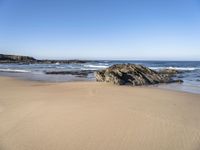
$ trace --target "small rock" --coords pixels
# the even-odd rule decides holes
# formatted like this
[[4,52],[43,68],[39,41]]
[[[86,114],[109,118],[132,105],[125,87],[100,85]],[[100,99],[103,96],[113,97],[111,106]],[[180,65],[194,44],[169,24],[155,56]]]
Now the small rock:
[[179,70],[173,69],[163,69],[158,72],[162,74],[175,75],[181,73],[182,73],[184,72]]

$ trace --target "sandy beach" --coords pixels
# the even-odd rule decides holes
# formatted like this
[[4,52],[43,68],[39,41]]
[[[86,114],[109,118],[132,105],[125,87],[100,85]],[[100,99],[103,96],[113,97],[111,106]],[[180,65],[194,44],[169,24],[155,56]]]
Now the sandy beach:
[[200,150],[200,95],[178,92],[167,90],[158,89],[150,87],[136,87],[116,86],[109,84],[93,82],[79,82],[57,83],[43,83],[17,80],[13,78],[0,77],[0,150]]

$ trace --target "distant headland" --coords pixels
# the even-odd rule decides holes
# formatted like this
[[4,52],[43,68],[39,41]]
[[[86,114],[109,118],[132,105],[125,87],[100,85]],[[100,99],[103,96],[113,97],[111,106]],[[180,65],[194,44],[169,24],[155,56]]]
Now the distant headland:
[[44,64],[52,64],[57,63],[64,64],[79,63],[83,63],[92,62],[89,60],[54,60],[48,59],[42,60],[36,59],[33,57],[28,56],[16,55],[12,55],[0,54],[0,63],[15,63],[30,64],[37,64],[35,63]]

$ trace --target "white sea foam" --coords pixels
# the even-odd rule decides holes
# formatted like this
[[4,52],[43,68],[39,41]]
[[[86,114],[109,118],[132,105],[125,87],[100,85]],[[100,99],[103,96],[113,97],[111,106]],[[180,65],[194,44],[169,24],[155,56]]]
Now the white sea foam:
[[84,67],[95,68],[106,68],[110,66],[105,65],[84,65]]
[[57,69],[64,69],[65,67],[60,66],[56,66]]
[[95,71],[99,69],[91,68],[83,68],[80,70],[94,70]]
[[16,69],[12,69],[6,68],[8,69],[0,69],[0,72],[13,72],[26,73],[31,71],[26,70]]
[[182,70],[185,71],[192,71],[200,69],[200,68],[190,67],[148,67],[151,69],[155,70],[168,69]]

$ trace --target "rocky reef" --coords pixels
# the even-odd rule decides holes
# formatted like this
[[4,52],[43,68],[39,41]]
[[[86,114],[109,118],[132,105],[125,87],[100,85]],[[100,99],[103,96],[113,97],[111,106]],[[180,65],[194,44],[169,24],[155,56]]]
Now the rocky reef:
[[164,74],[170,75],[173,76],[178,74],[183,73],[183,71],[174,69],[163,69],[159,71],[159,73]]
[[180,83],[184,81],[180,80],[173,80],[171,76],[172,75],[157,72],[146,67],[141,65],[129,64],[116,64],[106,69],[98,71],[95,73],[96,81],[101,82],[107,82],[112,83],[118,85],[130,85],[135,86],[146,85],[150,85],[162,83],[170,83],[178,82]]
[[90,74],[94,73],[94,70],[78,70],[76,71],[51,71],[45,72],[45,74],[54,75],[74,75],[78,77],[86,77]]
[[52,64],[57,63],[64,64],[79,63],[85,63],[90,62],[92,61],[86,60],[39,60],[32,57],[26,56],[14,55],[10,55],[0,54],[0,63],[13,63],[28,64]]

